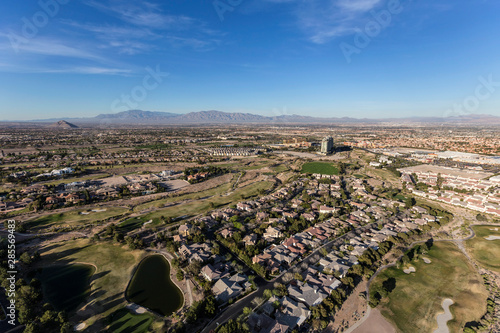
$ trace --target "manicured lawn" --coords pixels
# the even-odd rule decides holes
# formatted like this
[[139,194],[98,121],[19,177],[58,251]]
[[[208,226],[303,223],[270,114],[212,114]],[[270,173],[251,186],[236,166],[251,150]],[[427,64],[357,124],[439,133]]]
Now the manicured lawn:
[[470,252],[478,262],[486,268],[500,273],[500,239],[492,240],[485,239],[490,236],[496,236],[500,237],[500,225],[492,225],[490,226],[474,226],[472,227],[477,236],[467,241],[466,244]]
[[[52,264],[86,263],[95,265],[98,268],[92,278],[91,285],[91,297],[93,300],[90,309],[94,311],[97,315],[101,314],[108,315],[123,306],[126,302],[124,297],[124,293],[132,273],[133,268],[136,266],[145,254],[145,252],[138,250],[133,251],[124,246],[115,245],[108,243],[94,243],[86,239],[78,239],[47,245],[40,250],[42,257],[41,267]],[[96,320],[95,314],[89,320],[92,322]]]
[[122,308],[110,315],[110,318],[112,321],[108,328],[107,332],[114,333],[142,333],[147,331],[153,320],[152,315],[147,313],[138,315],[131,314],[128,309]]
[[64,227],[73,227],[79,225],[96,222],[126,213],[129,209],[114,207],[104,207],[100,208],[96,208],[97,212],[87,209],[70,211],[62,213],[51,214],[27,221],[27,227],[30,229],[39,229],[48,228],[53,226]]
[[415,333],[420,332],[424,333],[431,332],[437,328],[436,315],[443,312],[441,304],[444,298],[451,298],[454,302],[450,309],[454,319],[448,322],[449,332],[461,332],[466,322],[479,320],[486,310],[487,291],[482,283],[482,278],[473,268],[459,249],[453,244],[449,242],[436,242],[425,256],[431,260],[431,264],[424,263],[422,259],[412,262],[412,266],[416,268],[416,273],[406,274],[400,269],[393,267],[387,269],[377,276],[370,288],[370,294],[374,293],[374,289],[389,278],[393,278],[397,281],[394,289],[380,304],[382,314],[387,318],[402,332]]
[[339,171],[337,167],[330,163],[320,162],[311,162],[303,164],[301,172],[304,173],[316,174],[331,175],[338,175]]

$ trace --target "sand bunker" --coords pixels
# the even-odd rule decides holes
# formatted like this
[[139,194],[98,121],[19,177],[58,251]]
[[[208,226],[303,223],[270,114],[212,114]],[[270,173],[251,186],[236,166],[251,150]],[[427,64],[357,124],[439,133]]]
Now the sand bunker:
[[84,323],[80,323],[74,327],[74,331],[81,331],[85,329],[86,328],[86,324]]
[[496,228],[491,228],[488,230],[497,231],[500,229]]
[[496,236],[490,235],[492,236],[485,237],[486,240],[500,240],[500,236]]
[[88,215],[91,213],[87,212],[80,212],[81,215]]
[[413,273],[417,271],[416,270],[413,266],[409,267],[408,269],[404,269],[403,272],[407,274],[409,274],[413,272]]
[[154,220],[150,220],[146,222],[142,225],[145,226],[148,224],[152,223],[153,221]]
[[147,311],[146,308],[143,307],[133,303],[131,304],[129,304],[125,307],[128,309],[132,312],[136,314],[142,314],[146,312]]
[[91,211],[96,212],[104,212],[108,210],[106,209],[94,209]]
[[424,263],[429,264],[431,263],[431,260],[427,258],[423,258]]
[[449,333],[449,329],[447,325],[447,322],[452,319],[453,319],[453,316],[450,311],[450,307],[454,302],[450,299],[448,298],[443,300],[442,304],[443,310],[444,308],[444,313],[438,315],[436,319],[438,324],[438,328],[432,333]]

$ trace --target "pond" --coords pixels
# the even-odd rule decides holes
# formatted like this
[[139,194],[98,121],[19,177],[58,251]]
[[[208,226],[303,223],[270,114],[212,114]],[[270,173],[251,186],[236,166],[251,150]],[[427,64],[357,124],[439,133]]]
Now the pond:
[[153,255],[144,259],[139,265],[127,289],[126,294],[127,299],[132,302],[145,307],[164,316],[169,316],[183,305],[184,300],[182,292],[170,279],[170,266],[167,260],[161,255]]
[[49,266],[42,269],[38,277],[41,282],[43,293],[48,302],[53,305],[56,310],[69,312],[76,309],[90,294],[90,279],[96,270],[93,266],[82,264],[72,264],[68,265]]

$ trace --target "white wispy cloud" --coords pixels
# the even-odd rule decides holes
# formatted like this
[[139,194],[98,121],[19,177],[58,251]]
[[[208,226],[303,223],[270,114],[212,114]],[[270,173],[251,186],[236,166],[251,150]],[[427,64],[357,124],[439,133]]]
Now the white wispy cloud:
[[114,49],[118,50],[118,53],[132,55],[149,52],[154,48],[154,44],[150,42],[161,38],[161,35],[154,32],[147,28],[127,27],[104,24],[81,23],[71,20],[64,20],[62,23],[72,28],[80,30],[94,35],[96,44],[95,48],[100,49]]
[[15,39],[13,34],[0,32],[0,37],[4,37],[0,41],[0,50],[9,53],[17,52],[24,54],[31,54],[52,56],[98,60],[103,60],[102,57],[82,47],[73,46],[68,42],[64,42],[53,38],[39,37],[32,39]]
[[0,63],[0,72],[40,74],[40,73],[55,74],[76,74],[99,75],[110,75],[127,76],[136,75],[136,72],[130,69],[120,68],[89,66],[67,66],[45,65],[41,65],[31,66],[27,64],[14,64]]
[[365,12],[370,10],[380,3],[380,0],[341,0],[337,1],[337,6],[342,9],[347,11],[360,12]]
[[[186,48],[201,52],[209,51],[221,44],[224,33],[211,28],[207,22],[186,16],[166,13],[161,6],[150,1],[139,2],[128,0],[81,0],[97,14],[95,20],[91,15],[87,15],[84,21],[59,17],[53,20],[50,27],[31,38],[22,37],[20,32],[15,33],[5,29],[0,31],[0,61],[6,66],[0,66],[1,71],[98,74],[127,75],[136,71],[130,56],[142,55],[153,56],[172,48]],[[116,55],[126,55],[121,57]]]
[[188,47],[198,51],[204,51],[212,49],[221,42],[224,33],[209,27],[207,23],[198,19],[183,15],[166,14],[159,5],[148,1],[138,2],[110,0],[106,1],[86,0],[85,4],[121,20],[124,26],[82,24],[75,22],[65,22],[74,26],[94,33],[103,41],[107,41],[107,47],[116,47],[123,53],[130,54],[145,53],[158,47],[158,41],[165,41],[176,47]]
[[105,12],[110,13],[128,23],[139,26],[157,29],[184,29],[188,28],[194,23],[195,19],[182,15],[178,15],[164,14],[158,5],[147,1],[142,1],[138,4],[137,2],[119,1],[102,1],[88,0],[84,2],[90,6]]
[[69,73],[92,74],[121,75],[127,75],[134,72],[131,66],[119,64],[97,52],[87,45],[77,44],[67,40],[43,37],[40,36],[36,38],[17,41],[15,46],[12,43],[12,34],[8,33],[0,32],[0,70],[4,72],[35,73]]
[[48,68],[35,68],[31,69],[32,72],[47,73],[65,73],[86,74],[112,75],[129,75],[133,73],[133,71],[129,69],[99,67],[87,66],[89,67],[82,66],[80,67],[70,67],[54,69]]
[[366,23],[366,15],[378,5],[382,0],[312,0],[307,2],[303,1],[297,13],[298,18],[302,28],[308,34],[309,38],[313,43],[322,44],[326,43],[337,37],[353,33],[361,26]]
[[310,41],[317,44],[324,44],[338,37],[353,33],[359,28],[366,23],[367,16],[369,12],[382,4],[383,0],[261,0],[269,3],[273,3],[279,5],[286,5],[294,7],[291,11],[296,19],[296,27],[302,30]]

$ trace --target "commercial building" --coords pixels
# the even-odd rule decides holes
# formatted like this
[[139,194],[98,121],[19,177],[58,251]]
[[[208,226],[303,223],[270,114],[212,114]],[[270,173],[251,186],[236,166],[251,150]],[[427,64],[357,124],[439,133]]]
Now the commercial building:
[[329,154],[333,153],[333,139],[330,135],[329,137],[325,137],[322,141],[321,146],[321,153],[324,154]]

